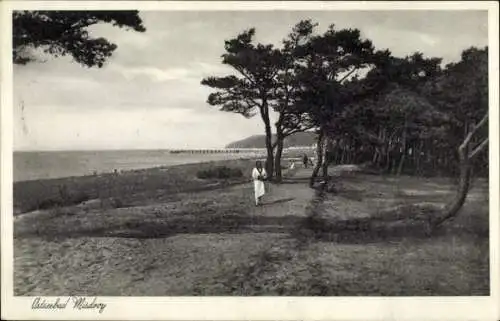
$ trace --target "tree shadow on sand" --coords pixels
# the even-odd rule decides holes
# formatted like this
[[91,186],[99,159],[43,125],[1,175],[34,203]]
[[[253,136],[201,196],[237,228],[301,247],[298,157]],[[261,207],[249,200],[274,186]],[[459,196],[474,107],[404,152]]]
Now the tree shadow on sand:
[[[144,239],[165,238],[181,234],[238,233],[288,233],[300,221],[302,217],[289,215],[277,217],[273,216],[251,215],[241,211],[216,211],[212,213],[195,215],[151,218],[153,217],[132,219],[105,227],[83,228],[66,224],[43,224],[15,233],[16,238],[40,237],[46,239],[59,239],[89,237],[111,237]],[[276,200],[280,203],[288,200]]]
[[284,178],[279,184],[283,185],[288,184],[308,184],[310,179],[307,177],[293,177],[289,178]]
[[[421,240],[449,235],[459,235],[469,237],[473,239],[484,239],[489,237],[489,228],[487,219],[483,216],[477,215],[462,215],[437,229],[432,225],[433,219],[443,210],[441,205],[430,202],[435,199],[442,200],[442,195],[425,195],[426,202],[422,202],[421,198],[405,196],[400,198],[411,202],[367,213],[362,217],[347,217],[350,213],[341,213],[337,216],[333,208],[329,209],[330,214],[326,214],[325,201],[328,195],[332,196],[336,199],[344,199],[356,202],[362,202],[368,199],[381,197],[383,192],[369,189],[359,189],[348,186],[344,186],[343,182],[330,182],[330,184],[316,187],[316,195],[309,206],[307,216],[300,222],[295,234],[298,239],[311,241],[311,240],[350,244],[357,244],[397,242],[410,239]],[[475,208],[473,212],[479,210]]]
[[300,228],[296,232],[298,238],[307,238],[311,240],[333,242],[347,244],[360,244],[388,242],[399,242],[405,240],[422,240],[449,235],[455,235],[459,234],[472,239],[488,239],[489,235],[489,229],[486,223],[479,219],[464,219],[459,222],[453,222],[438,229],[432,230],[430,229],[428,217],[434,213],[420,213],[416,215],[413,213],[392,213],[389,212],[368,217],[338,220],[321,218],[313,215],[302,220]]
[[271,205],[277,204],[284,203],[294,200],[296,198],[282,198],[284,199],[280,199],[269,201],[263,201],[261,204],[262,206]]

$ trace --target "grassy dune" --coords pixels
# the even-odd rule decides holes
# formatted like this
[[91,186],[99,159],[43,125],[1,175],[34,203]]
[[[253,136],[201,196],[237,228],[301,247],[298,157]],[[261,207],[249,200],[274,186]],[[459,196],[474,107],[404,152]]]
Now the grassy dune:
[[[447,180],[355,174],[349,177],[335,177],[336,192],[327,194],[319,201],[313,190],[307,187],[308,170],[302,169],[279,185],[270,185],[262,207],[254,207],[252,185],[246,182],[253,160],[230,162],[246,170],[244,178],[225,180],[198,180],[195,175],[199,165],[131,172],[119,176],[99,177],[59,180],[77,190],[86,185],[97,196],[112,197],[119,194],[123,203],[119,206],[98,200],[17,215],[14,226],[14,242],[15,266],[14,289],[16,295],[237,295],[362,295],[366,296],[393,295],[489,295],[488,182],[477,181],[461,213],[432,236],[422,233],[421,215],[405,210],[404,206],[421,203],[444,204],[452,194],[454,186]],[[23,187],[35,188],[30,184],[18,186],[16,205],[26,209],[32,201]],[[387,209],[398,207],[403,209],[396,215]],[[135,185],[133,191],[125,189],[132,181]]]
[[[73,177],[19,182],[14,183],[14,213],[22,213],[42,209],[73,205],[90,200],[99,199],[109,203],[113,201],[122,206],[138,204],[144,201],[160,201],[173,194],[180,192],[208,189],[218,185],[225,185],[236,184],[248,181],[255,161],[251,159],[240,159],[236,160],[217,161],[130,171],[118,174],[104,174],[92,176]],[[215,167],[216,166],[226,166],[241,169],[244,177],[225,180],[202,180],[197,178],[198,171]]]

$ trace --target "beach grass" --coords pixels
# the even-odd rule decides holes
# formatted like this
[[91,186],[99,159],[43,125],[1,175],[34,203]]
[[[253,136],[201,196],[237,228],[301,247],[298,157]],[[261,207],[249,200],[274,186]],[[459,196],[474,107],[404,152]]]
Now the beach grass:
[[[50,179],[15,182],[13,187],[14,191],[14,213],[16,214],[39,210],[75,205],[85,201],[98,199],[131,204],[138,204],[142,201],[168,198],[168,196],[181,192],[201,190],[217,186],[225,186],[247,182],[254,164],[255,159],[237,159],[233,160],[214,161],[128,171],[117,174],[111,173],[96,175]],[[199,178],[198,172],[209,171],[221,166],[232,170],[241,171],[241,175],[222,178],[215,177]]]

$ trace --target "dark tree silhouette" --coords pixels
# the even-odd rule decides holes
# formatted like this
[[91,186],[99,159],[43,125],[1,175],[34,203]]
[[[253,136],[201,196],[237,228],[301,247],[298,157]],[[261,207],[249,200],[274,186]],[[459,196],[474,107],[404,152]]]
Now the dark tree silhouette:
[[312,37],[308,43],[302,47],[298,57],[299,63],[297,74],[300,90],[297,96],[297,104],[307,112],[311,120],[318,129],[317,154],[317,160],[310,182],[312,186],[318,173],[322,167],[324,181],[328,178],[328,165],[331,158],[332,140],[336,132],[338,115],[350,104],[365,95],[364,89],[356,93],[353,88],[362,86],[358,81],[361,72],[385,61],[389,55],[389,51],[382,51],[376,52],[370,40],[362,39],[359,29],[346,29],[336,30],[332,24],[323,35]]
[[221,77],[210,77],[203,79],[201,83],[217,90],[209,95],[207,102],[213,106],[219,106],[222,111],[238,113],[246,117],[253,117],[256,113],[260,114],[265,128],[267,156],[266,169],[271,177],[273,173],[273,156],[272,129],[270,121],[270,104],[275,96],[275,79],[279,71],[282,59],[280,51],[271,45],[253,44],[252,41],[256,30],[252,28],[240,34],[236,38],[225,41],[225,52],[222,56],[222,63],[230,66],[237,72],[238,76],[232,75]]
[[[369,157],[378,166],[384,166],[386,172],[401,173],[409,152],[415,150],[413,143],[423,137],[422,133],[441,115],[425,96],[422,92],[426,84],[440,74],[440,58],[424,58],[419,52],[404,58],[389,58],[381,68],[373,69],[374,77],[370,74],[365,78],[364,83],[376,83],[372,90],[362,89],[363,99],[348,106],[338,118],[337,126],[344,135],[348,136],[350,146],[355,140],[358,149],[365,151],[372,151],[372,156],[366,153],[363,157]],[[348,97],[355,97],[357,88],[364,82],[353,82],[354,94],[348,92]],[[363,162],[369,159],[364,158]]]
[[32,49],[41,48],[46,52],[56,56],[71,55],[76,62],[88,67],[98,66],[102,67],[107,58],[111,56],[118,46],[103,38],[91,38],[86,27],[100,23],[108,23],[121,28],[128,28],[142,33],[146,30],[137,11],[13,11],[13,63],[18,64],[25,64],[36,59],[32,54]]

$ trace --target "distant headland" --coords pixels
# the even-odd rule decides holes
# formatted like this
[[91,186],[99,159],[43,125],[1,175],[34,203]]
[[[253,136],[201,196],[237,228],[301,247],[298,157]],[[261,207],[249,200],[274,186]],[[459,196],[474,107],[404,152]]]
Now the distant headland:
[[[316,142],[316,134],[312,132],[300,132],[291,135],[285,138],[284,144],[284,148],[293,147],[313,146]],[[265,148],[265,135],[253,135],[241,140],[229,143],[225,148]],[[273,134],[273,140],[275,138]]]

